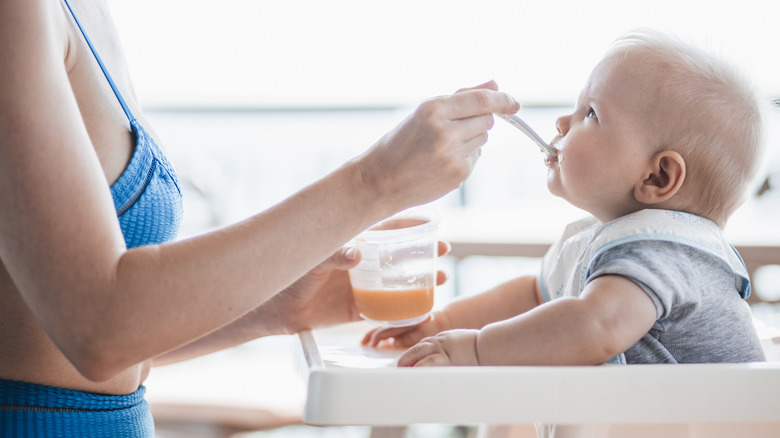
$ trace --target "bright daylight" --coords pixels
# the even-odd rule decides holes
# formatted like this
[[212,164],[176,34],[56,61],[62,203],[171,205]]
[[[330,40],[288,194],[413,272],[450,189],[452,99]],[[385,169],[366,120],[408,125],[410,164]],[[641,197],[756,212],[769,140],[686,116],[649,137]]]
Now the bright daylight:
[[[55,223],[24,209],[1,230],[0,301],[16,304],[20,315],[37,337],[12,339],[69,372],[26,373],[23,359],[0,360],[0,398],[0,420],[0,436],[79,436],[85,429],[36,429],[28,424],[62,421],[75,406],[17,405],[16,381],[80,393],[140,397],[145,425],[122,436],[267,438],[780,437],[780,223],[780,25],[780,3],[771,0],[622,2],[615,0],[510,1],[106,0],[119,40],[101,30],[103,1],[68,0],[118,84],[171,168],[146,175],[149,186],[174,182],[178,188],[119,201],[119,167],[110,187],[127,250],[112,215],[96,215],[107,190],[89,189],[77,205],[91,230],[60,240],[21,225]],[[107,141],[112,118],[69,76],[80,109],[67,120],[83,120],[97,156],[88,175],[110,168],[107,151],[126,151]],[[130,232],[146,221],[170,224],[151,203],[163,196],[159,209],[176,202],[181,192],[182,220],[169,238],[131,244]],[[83,338],[100,345],[122,345],[121,351],[81,357]],[[59,192],[46,186],[8,199],[15,209],[35,193],[55,200]],[[110,435],[125,419],[111,416],[105,425],[87,426]],[[107,285],[88,279],[104,267],[117,275]],[[56,284],[64,302],[86,303],[71,307],[40,293]],[[483,141],[485,114],[516,114],[516,120],[496,116]],[[494,81],[499,92],[461,90]],[[123,54],[133,87],[117,72]],[[0,135],[0,159],[15,152]],[[640,36],[615,48],[612,43],[634,31]],[[43,420],[21,411],[57,411]],[[104,86],[109,109],[116,97]],[[490,96],[481,107],[476,96]]]

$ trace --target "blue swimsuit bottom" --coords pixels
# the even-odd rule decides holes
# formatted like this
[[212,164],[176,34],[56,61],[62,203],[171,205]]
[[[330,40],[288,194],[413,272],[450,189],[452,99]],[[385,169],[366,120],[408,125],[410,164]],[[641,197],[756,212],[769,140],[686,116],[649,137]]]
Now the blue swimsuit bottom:
[[142,386],[132,394],[116,396],[95,394],[16,381],[0,380],[0,436],[5,438],[18,437],[46,437],[55,438],[78,437],[88,438],[109,437],[123,438],[154,437],[154,426],[148,403],[144,399],[145,388]]

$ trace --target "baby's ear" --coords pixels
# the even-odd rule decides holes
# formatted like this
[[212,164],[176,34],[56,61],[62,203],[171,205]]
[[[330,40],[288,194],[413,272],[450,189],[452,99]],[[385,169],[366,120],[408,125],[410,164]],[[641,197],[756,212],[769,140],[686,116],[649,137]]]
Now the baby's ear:
[[657,204],[666,201],[675,195],[681,187],[685,178],[686,172],[686,168],[685,161],[679,153],[672,151],[664,151],[655,155],[652,159],[647,172],[639,182],[635,185],[634,194],[637,201],[644,204]]

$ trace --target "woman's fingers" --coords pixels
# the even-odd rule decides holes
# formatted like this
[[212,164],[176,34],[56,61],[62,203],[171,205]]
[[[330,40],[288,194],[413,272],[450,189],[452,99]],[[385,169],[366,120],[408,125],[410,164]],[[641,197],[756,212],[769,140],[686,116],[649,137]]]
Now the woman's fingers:
[[447,280],[447,274],[443,271],[437,271],[436,276],[436,286],[444,284]]
[[513,97],[506,93],[490,89],[480,88],[459,92],[449,96],[441,98],[444,104],[443,108],[444,112],[443,116],[450,120],[460,120],[488,114],[497,113],[512,114],[517,112],[520,108],[520,104]]
[[358,248],[354,247],[343,247],[338,250],[314,268],[312,272],[325,272],[333,269],[346,270],[353,268],[360,262],[361,254]]
[[447,242],[442,241],[438,241],[438,256],[443,256],[447,254],[451,251],[451,245]]
[[498,89],[498,85],[493,79],[482,84],[472,87],[461,88],[455,92],[458,93],[471,90],[480,89],[488,89],[497,91]]

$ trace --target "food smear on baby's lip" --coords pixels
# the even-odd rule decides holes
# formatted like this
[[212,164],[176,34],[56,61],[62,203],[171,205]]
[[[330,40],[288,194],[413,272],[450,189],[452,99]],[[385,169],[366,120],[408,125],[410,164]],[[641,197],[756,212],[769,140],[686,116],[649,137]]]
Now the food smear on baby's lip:
[[551,169],[554,169],[558,167],[559,161],[563,158],[561,157],[560,156],[560,152],[557,153],[559,154],[553,155],[546,155],[545,158],[544,162],[547,167]]

